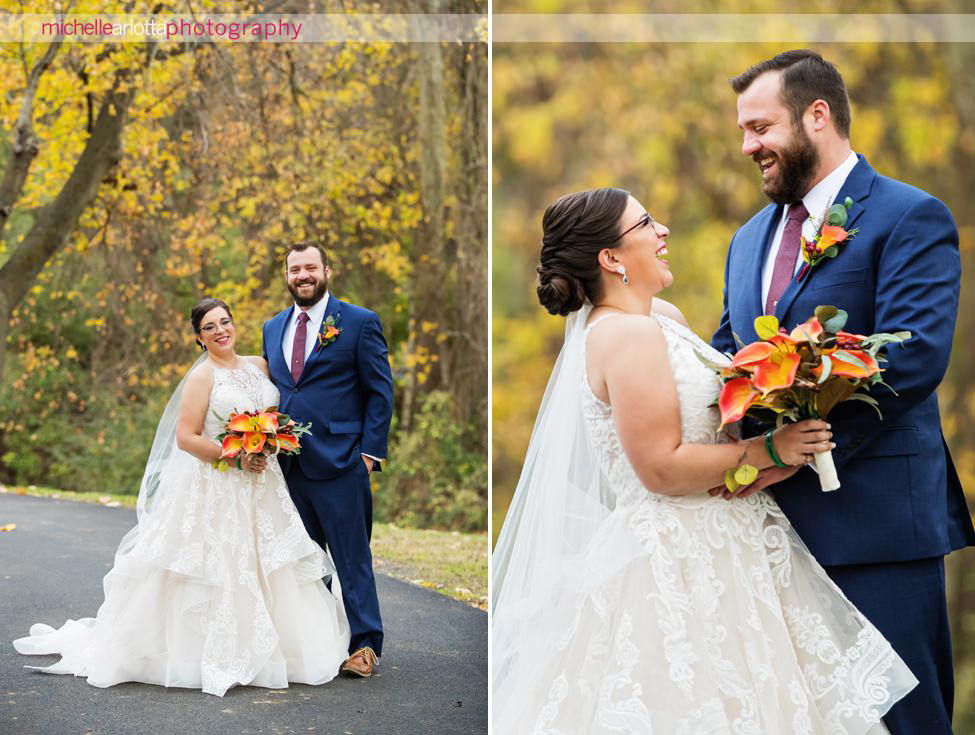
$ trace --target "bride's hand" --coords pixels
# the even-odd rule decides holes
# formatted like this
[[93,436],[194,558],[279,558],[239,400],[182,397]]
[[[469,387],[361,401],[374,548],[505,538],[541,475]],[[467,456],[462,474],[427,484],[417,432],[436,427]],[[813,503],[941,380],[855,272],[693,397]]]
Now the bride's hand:
[[781,461],[788,465],[801,465],[810,461],[815,453],[821,453],[835,448],[835,444],[831,442],[832,435],[829,424],[821,420],[811,419],[788,425],[774,431],[772,435],[772,442],[776,453]]
[[713,497],[720,495],[727,500],[742,498],[746,498],[772,485],[783,481],[793,476],[801,468],[798,466],[788,466],[784,468],[773,467],[761,470],[753,483],[733,493],[724,485],[711,488],[708,492]]
[[244,455],[241,461],[241,465],[244,470],[256,473],[263,472],[266,468],[266,457],[263,455]]

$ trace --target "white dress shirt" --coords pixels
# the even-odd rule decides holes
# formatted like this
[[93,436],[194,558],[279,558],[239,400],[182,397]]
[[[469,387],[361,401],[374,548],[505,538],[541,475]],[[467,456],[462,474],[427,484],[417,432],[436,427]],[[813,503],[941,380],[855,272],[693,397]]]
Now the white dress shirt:
[[[811,189],[801,200],[812,218],[805,219],[802,228],[802,234],[808,242],[814,237],[823,219],[823,214],[833,202],[852,170],[859,160],[855,152],[851,152],[845,160]],[[775,260],[778,253],[787,219],[789,206],[784,206],[782,214],[764,263],[762,274],[762,304],[766,304],[773,274]],[[802,253],[800,248],[793,273],[797,272],[803,263]]]
[[[326,308],[330,295],[327,290],[324,297],[314,305],[305,311],[309,318],[306,328],[306,335],[304,357],[306,363],[314,348],[325,316]],[[290,367],[291,365],[294,337],[298,322],[298,317],[303,311],[296,303],[289,321],[285,329],[282,341],[282,348],[286,364]]]
[[[286,364],[290,367],[293,351],[295,332],[297,328],[299,315],[304,311],[310,319],[306,325],[305,358],[306,363],[317,343],[317,339],[321,329],[330,295],[327,290],[324,297],[314,305],[305,310],[295,304],[292,314],[285,329],[282,341],[282,348]],[[368,454],[362,454],[377,463],[381,462],[381,459]]]

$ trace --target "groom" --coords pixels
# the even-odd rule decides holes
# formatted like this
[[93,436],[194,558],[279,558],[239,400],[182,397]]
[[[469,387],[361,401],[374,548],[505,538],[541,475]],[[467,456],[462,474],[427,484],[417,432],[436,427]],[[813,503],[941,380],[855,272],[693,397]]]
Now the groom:
[[371,557],[372,500],[369,475],[386,455],[388,434],[393,408],[393,380],[379,317],[370,310],[338,300],[327,291],[331,272],[325,250],[312,241],[291,244],[285,256],[286,282],[295,304],[263,324],[263,355],[282,397],[279,410],[300,423],[312,422],[312,433],[303,439],[301,453],[295,457],[278,457],[293,500],[311,538],[329,550],[336,567],[351,631],[350,654],[341,672],[366,678],[377,671],[382,649],[383,631]]
[[[738,123],[744,134],[742,152],[760,167],[763,191],[772,202],[734,234],[726,261],[723,317],[711,344],[721,352],[736,352],[735,333],[746,343],[758,340],[752,321],[761,314],[774,314],[786,329],[806,320],[818,305],[834,305],[849,312],[846,331],[864,334],[910,330],[912,339],[890,348],[884,379],[900,396],[881,389],[871,391],[883,413],[883,421],[864,403],[845,402],[828,416],[837,448],[833,453],[842,488],[824,494],[812,469],[773,470],[755,486],[775,484],[775,497],[803,540],[837,585],[890,642],[921,683],[883,718],[894,735],[951,733],[953,678],[944,579],[944,554],[975,543],[975,534],[956,472],[941,432],[936,389],[947,368],[958,304],[960,267],[957,229],[946,206],[923,191],[877,174],[863,157],[850,150],[850,107],[844,83],[836,68],[813,51],[789,51],[758,64],[730,81],[738,97]],[[856,237],[841,245],[837,256],[801,273],[800,236],[813,239],[827,206],[852,199],[846,230],[860,228]]]

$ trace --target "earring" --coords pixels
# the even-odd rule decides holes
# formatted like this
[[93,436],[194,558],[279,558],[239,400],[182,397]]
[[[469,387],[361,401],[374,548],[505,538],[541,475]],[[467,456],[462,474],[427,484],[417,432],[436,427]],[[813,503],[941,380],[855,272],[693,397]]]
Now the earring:
[[617,272],[622,274],[623,276],[622,282],[624,285],[628,285],[629,281],[625,271],[625,268],[622,264],[617,267]]

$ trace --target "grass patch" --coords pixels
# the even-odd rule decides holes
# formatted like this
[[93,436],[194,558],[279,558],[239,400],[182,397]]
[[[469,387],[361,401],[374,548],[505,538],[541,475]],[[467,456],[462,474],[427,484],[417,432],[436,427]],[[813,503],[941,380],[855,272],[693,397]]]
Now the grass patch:
[[130,495],[89,492],[79,492],[67,491],[33,485],[25,486],[0,486],[0,493],[46,497],[82,502],[110,507],[122,507],[135,509],[138,496]]
[[[487,610],[487,585],[488,541],[486,533],[467,533],[421,529],[402,528],[392,524],[374,523],[372,545],[375,568],[384,574],[434,590],[483,610]],[[96,504],[111,507],[135,508],[137,497],[133,495],[66,491],[33,485],[5,487],[0,484],[0,493],[36,496]]]
[[402,528],[392,524],[376,523],[373,528],[372,548],[376,561],[377,570],[403,580],[429,588],[482,609],[487,610],[488,533],[467,533],[421,529]]
[[975,691],[975,662],[963,662],[960,666],[956,660],[955,665],[955,692],[956,692],[953,724],[955,732],[959,735],[975,733],[975,699],[968,694]]

